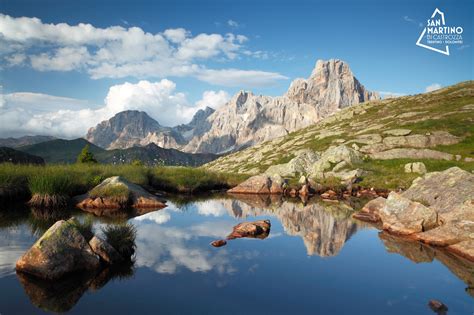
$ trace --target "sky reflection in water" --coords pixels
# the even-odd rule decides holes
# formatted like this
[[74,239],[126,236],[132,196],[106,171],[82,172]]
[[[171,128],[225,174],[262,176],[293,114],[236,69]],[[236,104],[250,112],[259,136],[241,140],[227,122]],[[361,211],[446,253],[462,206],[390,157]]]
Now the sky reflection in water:
[[[306,205],[258,197],[240,197],[243,199],[212,199],[179,206],[170,202],[168,207],[130,220],[138,228],[136,261],[133,275],[115,278],[108,274],[92,279],[83,280],[71,290],[53,301],[49,297],[33,295],[42,289],[19,280],[13,270],[15,261],[37,239],[32,234],[32,224],[26,219],[0,229],[0,290],[0,314],[42,312],[37,306],[51,308],[58,305],[75,313],[113,313],[118,314],[134,312],[147,313],[239,313],[366,314],[429,314],[428,300],[438,298],[449,306],[449,314],[474,314],[474,300],[465,289],[473,284],[473,269],[443,254],[421,246],[378,235],[378,231],[350,219],[349,206],[330,204],[314,204]],[[270,236],[264,240],[252,239],[240,239],[229,241],[226,247],[216,248],[209,245],[212,240],[224,238],[238,222],[268,218],[272,224]],[[51,292],[51,288],[47,287],[44,292]]]

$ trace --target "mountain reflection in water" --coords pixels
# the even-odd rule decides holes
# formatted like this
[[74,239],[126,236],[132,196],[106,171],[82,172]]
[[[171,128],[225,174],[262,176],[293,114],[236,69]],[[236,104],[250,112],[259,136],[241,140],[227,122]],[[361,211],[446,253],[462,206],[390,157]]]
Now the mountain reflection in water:
[[[224,196],[212,199],[183,202],[169,201],[166,208],[133,218],[118,218],[114,219],[100,218],[84,212],[71,213],[81,220],[92,218],[97,232],[104,223],[129,221],[137,227],[137,250],[134,265],[120,270],[104,269],[97,274],[78,274],[56,282],[43,281],[19,274],[16,281],[22,285],[22,297],[28,297],[29,303],[43,310],[56,312],[75,311],[86,311],[106,290],[109,295],[130,285],[139,288],[144,286],[153,291],[166,287],[173,292],[195,280],[201,285],[213,282],[216,288],[247,288],[249,284],[238,279],[251,280],[255,277],[282,277],[287,282],[294,279],[288,286],[305,290],[319,283],[324,286],[324,277],[330,277],[325,281],[337,281],[338,277],[355,277],[353,281],[366,281],[370,274],[359,280],[365,267],[372,263],[376,268],[379,258],[386,263],[393,263],[392,257],[403,256],[415,263],[440,262],[467,285],[466,291],[471,295],[474,282],[474,267],[470,263],[439,250],[382,233],[378,233],[380,240],[375,241],[377,232],[368,225],[352,219],[353,208],[344,202],[335,203],[296,201],[289,201],[277,196],[236,195],[232,197]],[[2,278],[9,279],[13,278],[15,262],[53,222],[40,221],[29,213],[22,217],[15,216],[10,222],[6,218],[0,228],[0,289],[5,289],[1,284]],[[209,245],[212,240],[225,238],[239,222],[260,220],[267,219],[271,221],[272,227],[269,237],[264,240],[254,239],[239,239],[230,241],[226,247],[216,248]],[[207,299],[218,294],[222,300],[228,296],[214,292],[201,294],[199,299]],[[365,246],[368,254],[374,253],[374,246],[386,247],[374,257],[364,256]],[[159,277],[153,285],[146,281],[151,277]],[[351,238],[355,238],[353,247],[347,244]],[[182,293],[188,299],[189,293]],[[356,265],[360,258],[361,266]],[[283,269],[277,266],[290,266]],[[110,281],[115,278],[123,281]],[[170,280],[167,285],[161,282]],[[169,306],[176,307],[172,301]]]

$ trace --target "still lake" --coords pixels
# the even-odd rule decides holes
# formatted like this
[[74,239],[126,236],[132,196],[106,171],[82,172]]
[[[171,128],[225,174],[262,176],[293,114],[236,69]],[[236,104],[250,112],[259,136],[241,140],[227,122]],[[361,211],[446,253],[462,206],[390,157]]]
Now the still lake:
[[[168,201],[167,208],[128,219],[137,229],[137,252],[134,267],[116,277],[100,275],[93,279],[78,279],[48,285],[17,276],[14,270],[15,262],[35,241],[51,223],[38,220],[28,211],[6,211],[0,218],[0,314],[33,314],[53,311],[81,314],[331,314],[434,314],[427,305],[429,300],[438,299],[449,307],[448,314],[474,314],[474,270],[472,266],[445,253],[413,243],[400,241],[381,233],[369,225],[351,219],[350,207],[342,203],[337,204],[320,202],[303,203],[266,197],[241,197],[237,199],[221,196],[205,200],[183,201]],[[265,239],[237,239],[220,248],[210,246],[211,241],[224,238],[238,222],[269,219],[272,225],[270,235]],[[74,212],[74,216],[81,220],[92,217],[97,231],[102,224],[121,221],[100,219],[83,212]]]

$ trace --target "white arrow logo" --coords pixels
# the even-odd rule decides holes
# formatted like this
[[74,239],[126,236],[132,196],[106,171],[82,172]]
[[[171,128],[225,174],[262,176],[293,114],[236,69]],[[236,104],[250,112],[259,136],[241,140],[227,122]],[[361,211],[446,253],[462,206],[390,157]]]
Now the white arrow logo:
[[[426,32],[427,28],[425,27],[422,32],[416,43],[416,45],[433,51],[444,54],[444,55],[450,55],[448,45],[445,46],[445,50],[438,49],[421,43],[421,41],[424,36]],[[431,17],[433,19],[438,13],[441,17],[442,23],[442,25],[445,25],[445,22],[444,13],[442,12],[437,8],[436,8],[433,13]]]

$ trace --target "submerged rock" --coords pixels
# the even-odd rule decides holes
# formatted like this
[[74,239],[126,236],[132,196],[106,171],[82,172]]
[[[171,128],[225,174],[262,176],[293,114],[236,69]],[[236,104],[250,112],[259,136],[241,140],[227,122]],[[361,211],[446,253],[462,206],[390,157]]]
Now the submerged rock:
[[232,233],[227,236],[227,239],[244,238],[244,237],[265,239],[270,233],[271,224],[269,220],[260,220],[253,222],[246,222],[240,223],[234,227]]
[[99,266],[99,257],[94,253],[85,239],[76,226],[74,218],[67,221],[61,220],[57,222],[46,231],[43,235],[16,263],[16,270],[30,274],[43,279],[57,279],[71,272],[82,270],[96,270]]
[[106,179],[86,194],[75,198],[76,206],[80,208],[117,209],[121,209],[130,206],[136,208],[162,208],[166,206],[161,200],[141,187],[126,180],[118,176],[114,176]]
[[442,315],[447,314],[448,308],[446,305],[441,302],[437,300],[430,300],[428,304],[428,305],[433,311],[439,315]]
[[216,240],[212,242],[211,241],[211,245],[215,247],[221,247],[226,245],[227,243],[227,241],[225,240]]

